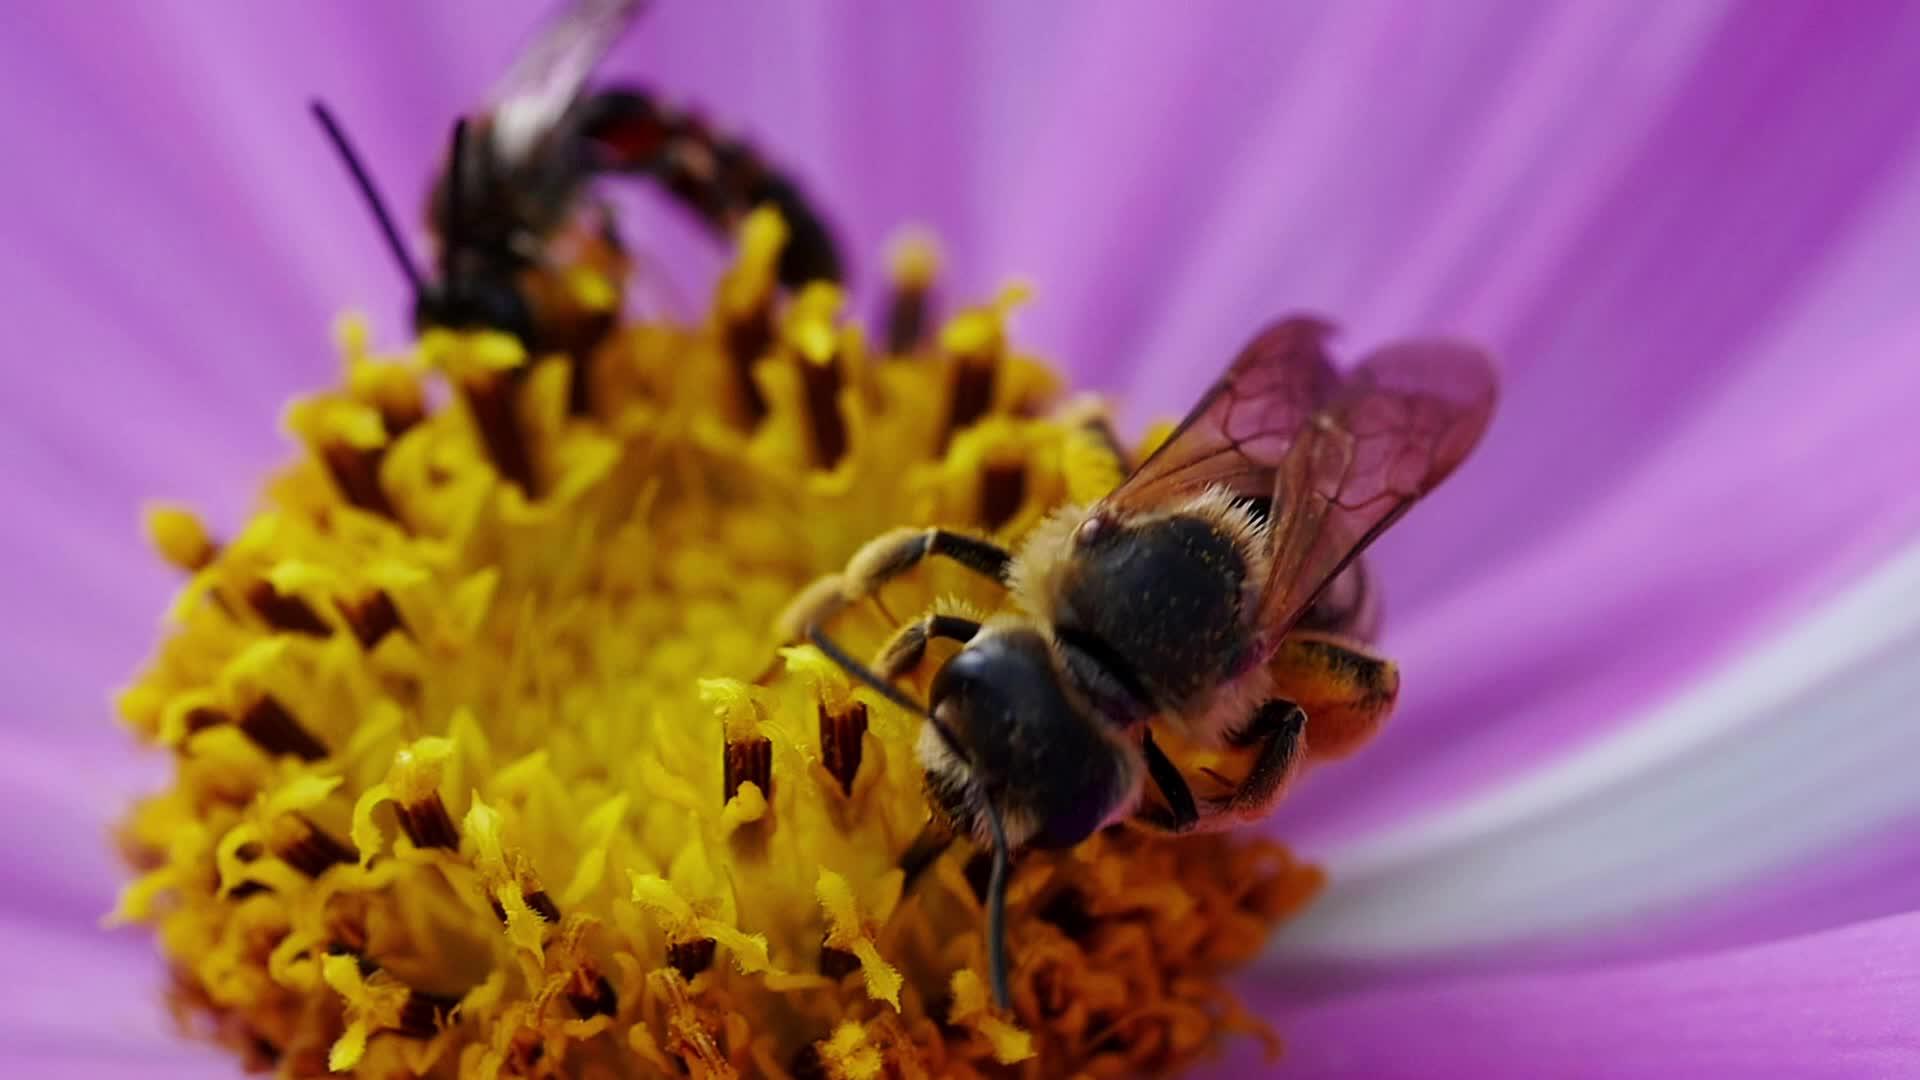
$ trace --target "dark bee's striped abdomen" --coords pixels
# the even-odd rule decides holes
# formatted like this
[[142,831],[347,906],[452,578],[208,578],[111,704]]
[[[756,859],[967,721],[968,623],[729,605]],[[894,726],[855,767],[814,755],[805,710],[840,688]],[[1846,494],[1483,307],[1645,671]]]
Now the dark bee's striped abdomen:
[[1247,640],[1240,608],[1248,568],[1232,537],[1203,517],[1177,514],[1135,526],[1112,525],[1078,541],[1056,614],[1056,637],[1067,651],[1069,671],[1112,713],[1113,686],[1125,690],[1121,697],[1141,697],[1139,713],[1180,708],[1239,668]]

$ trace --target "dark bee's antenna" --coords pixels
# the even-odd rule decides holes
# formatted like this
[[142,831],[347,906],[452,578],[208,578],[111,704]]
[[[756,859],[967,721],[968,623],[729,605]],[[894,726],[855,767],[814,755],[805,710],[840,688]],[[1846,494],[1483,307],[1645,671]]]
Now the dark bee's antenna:
[[403,274],[417,295],[424,289],[423,276],[407,250],[382,197],[342,129],[326,105],[317,99],[310,103],[311,110],[349,170],[364,200],[373,214],[385,241]]
[[[1000,813],[985,792],[980,792],[980,803],[989,826],[992,843],[990,876],[987,889],[989,972],[995,1003],[1002,1010],[1011,1011],[1005,944],[1005,907],[1011,855]],[[932,722],[957,756],[966,756],[948,732],[939,727],[928,710],[847,653],[816,624],[808,627],[807,636],[812,643],[850,675],[877,691],[893,703]]]
[[453,132],[447,186],[446,236],[443,243],[450,249],[455,246],[457,237],[465,222],[465,179],[462,173],[466,166],[469,131],[467,118],[462,116],[456,120]]

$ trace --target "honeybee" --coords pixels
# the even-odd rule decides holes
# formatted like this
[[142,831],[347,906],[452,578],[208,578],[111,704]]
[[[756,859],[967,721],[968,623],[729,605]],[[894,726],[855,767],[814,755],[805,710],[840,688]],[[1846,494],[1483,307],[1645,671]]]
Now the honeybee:
[[641,88],[615,86],[585,92],[587,78],[645,4],[640,0],[576,0],[542,31],[499,83],[486,107],[456,122],[446,162],[428,201],[428,224],[436,243],[433,275],[416,267],[378,192],[331,113],[317,102],[313,110],[351,172],[413,292],[415,328],[492,329],[511,333],[535,353],[560,352],[581,357],[612,330],[629,261],[607,204],[591,197],[587,184],[598,175],[626,175],[652,179],[723,237],[753,208],[770,204],[782,213],[791,234],[778,271],[785,286],[841,277],[841,262],[829,229],[798,188],[743,143],[721,136],[699,118],[666,105]]
[[[811,641],[855,677],[925,719],[916,747],[936,825],[991,852],[987,930],[996,1002],[1008,1008],[1003,922],[1009,860],[1021,849],[1070,847],[1118,820],[1171,833],[1225,828],[1264,817],[1307,758],[1335,757],[1355,746],[1387,716],[1398,691],[1397,669],[1362,645],[1375,609],[1358,554],[1462,463],[1488,424],[1497,390],[1485,354],[1464,345],[1430,341],[1384,347],[1342,377],[1328,361],[1326,322],[1296,316],[1258,333],[1164,443],[1103,500],[1054,512],[1012,552],[979,538],[939,528],[896,530],[867,543],[843,570],[807,588],[782,617],[778,633]],[[833,616],[936,555],[1004,585],[1012,603],[985,621],[933,612],[897,630],[869,665],[855,660],[826,633]],[[1200,792],[1155,740],[1156,729],[1190,747],[1242,749],[1251,760],[1237,779],[1203,769]],[[962,645],[934,674],[924,706],[893,683],[923,662],[929,643],[943,638]]]

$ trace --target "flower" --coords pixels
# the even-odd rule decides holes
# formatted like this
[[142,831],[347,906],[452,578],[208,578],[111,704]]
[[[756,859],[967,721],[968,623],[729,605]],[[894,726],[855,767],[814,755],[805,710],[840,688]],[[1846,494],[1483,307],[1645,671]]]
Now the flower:
[[[708,22],[693,6],[665,4],[617,65],[753,125],[841,213],[850,252],[872,252],[897,221],[927,217],[949,243],[955,293],[976,296],[1012,267],[1040,284],[1022,338],[1126,396],[1140,416],[1177,409],[1247,330],[1283,307],[1334,311],[1359,342],[1421,326],[1489,341],[1509,363],[1502,417],[1476,461],[1381,547],[1392,651],[1407,671],[1403,709],[1363,762],[1307,779],[1275,827],[1330,871],[1332,886],[1275,953],[1269,1003],[1300,1074],[1686,1069],[1901,1071],[1914,903],[1907,760],[1913,499],[1896,466],[1916,456],[1910,402],[1915,102],[1907,89],[1917,14],[1906,4],[1626,7],[1494,3],[1410,13],[1404,7],[1131,9],[1079,30],[1071,9],[803,12]],[[298,118],[308,93],[328,93],[387,177],[424,177],[450,117],[502,68],[521,17],[372,16],[348,7],[268,15],[219,6],[137,11],[105,36],[85,11],[45,7],[2,43],[10,74],[37,87],[0,105],[30,167],[16,171],[7,296],[20,372],[7,407],[9,656],[8,819],[12,897],[0,929],[19,973],[0,1002],[8,1049],[44,1071],[202,1075],[210,1068],[155,1015],[144,943],[92,929],[118,878],[97,837],[130,792],[158,779],[98,722],[98,696],[146,650],[168,583],[133,542],[127,509],[159,492],[187,499],[225,535],[271,450],[269,423],[286,396],[323,378],[317,327],[391,278],[348,190]],[[709,263],[669,215],[633,217],[664,266]],[[1632,965],[1563,975],[1597,957]]]
[[[1027,855],[1007,898],[1013,1013],[988,1007],[979,864],[921,846],[929,810],[914,749],[920,718],[859,685],[811,644],[777,648],[781,609],[879,533],[905,523],[971,527],[1012,543],[1060,503],[1095,500],[1120,478],[1122,463],[1094,428],[1044,417],[1057,386],[1047,370],[1010,350],[1001,303],[960,313],[932,340],[875,356],[832,285],[816,282],[780,303],[774,275],[787,227],[766,208],[744,221],[740,252],[699,323],[640,320],[585,357],[533,356],[507,334],[429,332],[410,356],[369,356],[362,324],[347,323],[343,381],[288,410],[306,453],[269,485],[267,504],[230,540],[215,540],[189,511],[161,506],[148,517],[156,547],[190,577],[156,657],[119,701],[138,736],[176,755],[174,782],[136,807],[121,836],[139,874],[112,919],[152,925],[172,973],[183,1019],[253,1064],[307,1074],[514,1076],[560,1067],[569,1073],[949,1075],[1030,1060],[1043,1070],[1157,1071],[1188,1063],[1227,1030],[1260,1030],[1215,982],[1220,969],[1256,954],[1272,921],[1299,910],[1322,880],[1271,842],[1217,835],[1177,841],[1104,834],[1063,855]],[[989,610],[995,589],[922,572],[829,624],[846,647],[876,653],[892,627],[876,613]],[[902,299],[926,289],[925,255],[906,261]]]

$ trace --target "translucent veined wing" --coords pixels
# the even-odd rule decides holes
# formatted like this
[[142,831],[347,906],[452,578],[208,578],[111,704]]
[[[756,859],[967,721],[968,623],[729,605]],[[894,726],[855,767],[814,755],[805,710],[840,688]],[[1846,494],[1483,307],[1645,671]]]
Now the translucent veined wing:
[[1293,317],[1268,326],[1246,346],[1163,444],[1103,501],[1122,509],[1149,510],[1217,485],[1252,500],[1263,501],[1274,495],[1276,477],[1297,435],[1331,398],[1339,385],[1323,344],[1331,325],[1311,317]]
[[496,86],[490,98],[492,152],[501,160],[516,165],[532,153],[574,102],[589,75],[645,5],[645,0],[575,0],[544,28]]
[[1392,345],[1371,355],[1356,368],[1297,432],[1276,472],[1269,537],[1272,562],[1262,599],[1259,625],[1265,646],[1272,648],[1330,582],[1419,499],[1443,481],[1466,457],[1487,427],[1496,397],[1495,377],[1487,355],[1471,347],[1442,341]]

